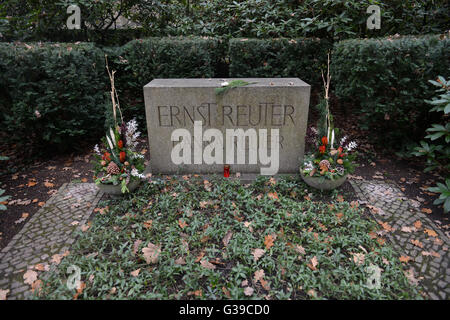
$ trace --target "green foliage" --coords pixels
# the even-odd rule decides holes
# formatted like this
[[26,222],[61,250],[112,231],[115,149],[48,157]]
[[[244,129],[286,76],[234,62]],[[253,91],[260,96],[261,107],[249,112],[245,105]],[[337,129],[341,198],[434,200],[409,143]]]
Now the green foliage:
[[437,183],[436,187],[429,188],[429,191],[433,192],[438,193],[440,194],[439,198],[432,202],[436,205],[443,204],[444,210],[446,213],[450,212],[450,179],[446,179],[445,184],[441,183]]
[[136,117],[141,128],[146,128],[143,94],[143,86],[155,78],[209,78],[214,77],[218,61],[223,55],[223,47],[217,39],[190,38],[149,38],[134,40],[119,48],[108,48],[109,52],[113,55],[110,60],[112,64],[111,69],[116,70],[116,86],[121,98],[121,107],[125,118],[130,119]]
[[0,120],[3,130],[10,134],[10,142],[18,142],[33,145],[36,149],[57,150],[68,150],[74,147],[83,140],[98,137],[101,131],[104,120],[104,96],[106,81],[103,53],[92,44],[54,44],[50,43],[10,44],[0,44]]
[[[3,211],[7,209],[7,207],[1,202],[3,202],[10,198],[10,195],[2,196],[5,192],[5,190],[0,188],[0,210]],[[0,161],[4,161],[9,159],[9,157],[1,156],[0,157]]]
[[230,77],[298,77],[310,84],[315,86],[320,87],[322,83],[320,70],[326,69],[327,57],[327,53],[331,46],[330,41],[314,39],[230,39],[229,46],[230,67],[229,69]]
[[427,83],[427,79],[433,79],[439,74],[449,77],[450,63],[450,39],[446,36],[407,37],[376,39],[357,39],[343,41],[335,44],[332,61],[332,75],[335,86],[335,94],[344,100],[351,100],[359,105],[357,111],[361,114],[360,127],[369,130],[369,135],[381,145],[394,148],[398,151],[401,146],[411,141],[416,142],[421,138],[423,132],[435,118],[424,106],[423,99],[432,97],[433,91]]
[[[345,201],[341,202],[331,195],[327,196],[328,203],[320,201],[320,194],[308,191],[308,187],[296,178],[282,178],[274,184],[265,177],[261,177],[248,187],[230,179],[216,178],[205,184],[204,179],[191,177],[186,181],[182,179],[156,179],[144,184],[134,193],[119,200],[100,204],[109,206],[109,210],[95,216],[91,228],[85,232],[79,231],[79,237],[69,254],[43,282],[41,299],[72,299],[77,289],[69,290],[66,284],[68,266],[75,265],[81,269],[81,280],[87,285],[77,297],[84,300],[100,299],[262,299],[269,294],[274,299],[314,299],[308,292],[315,290],[318,299],[420,299],[417,288],[413,287],[404,276],[402,266],[392,248],[381,244],[369,234],[378,230],[376,223],[365,218],[362,210]],[[146,264],[142,250],[151,243],[162,248],[156,265]],[[382,268],[379,290],[366,287],[371,274],[367,269],[371,264]],[[262,287],[261,282],[253,281],[257,270],[263,270],[267,290]],[[255,290],[252,296],[246,296],[242,284],[244,280]],[[353,255],[357,253],[365,256],[361,265],[354,262]],[[257,260],[252,253],[257,248],[266,250]],[[214,268],[202,267],[202,261],[216,264]],[[265,239],[272,235],[273,245],[266,247]],[[317,267],[310,268],[311,259],[317,259]],[[312,199],[308,202],[303,200],[308,193]],[[136,277],[130,273],[139,269],[139,273]],[[276,193],[278,198],[267,196]],[[231,231],[228,241],[224,240]]]
[[[229,89],[245,86],[251,84],[251,83],[246,81],[240,80],[234,80],[232,81],[226,85],[223,86],[215,89],[216,96],[217,95],[222,95],[226,93]],[[253,83],[255,83],[254,81]]]
[[[207,36],[271,38],[282,37],[292,38],[303,37],[317,37],[337,40],[352,37],[378,37],[396,33],[403,34],[443,33],[448,27],[449,3],[445,0],[394,0],[386,1],[364,0],[210,0],[135,0],[121,1],[99,0],[10,0],[0,4],[0,31],[8,41],[17,39],[24,40],[71,41],[78,40],[117,44],[125,38],[136,36],[177,36],[184,35]],[[67,30],[65,25],[68,15],[65,9],[71,4],[79,5],[82,15],[82,31]],[[381,30],[367,30],[366,23],[369,15],[366,11],[370,4],[380,5],[381,11]],[[136,29],[125,32],[115,29],[119,15],[134,21]]]
[[[420,156],[424,156],[427,158],[425,172],[432,171],[436,171],[448,177],[450,173],[450,124],[449,120],[450,108],[450,79],[448,82],[444,77],[439,76],[436,81],[430,80],[429,82],[438,87],[436,91],[439,95],[431,100],[426,100],[426,102],[434,107],[429,112],[438,112],[443,113],[440,118],[442,124],[434,124],[425,131],[429,133],[426,137],[431,142],[421,141],[419,146],[415,147],[411,155]],[[440,197],[433,203],[438,204],[444,203],[444,212],[450,212],[450,194],[448,188],[450,185],[450,179],[447,178],[447,188],[442,184],[438,182],[438,187],[433,188],[434,192],[441,193]]]

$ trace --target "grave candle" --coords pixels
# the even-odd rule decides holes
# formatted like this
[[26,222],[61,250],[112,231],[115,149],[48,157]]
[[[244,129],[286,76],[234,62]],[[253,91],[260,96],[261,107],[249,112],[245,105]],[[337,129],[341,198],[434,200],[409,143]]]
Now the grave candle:
[[224,177],[228,178],[230,175],[230,166],[228,165],[224,165]]

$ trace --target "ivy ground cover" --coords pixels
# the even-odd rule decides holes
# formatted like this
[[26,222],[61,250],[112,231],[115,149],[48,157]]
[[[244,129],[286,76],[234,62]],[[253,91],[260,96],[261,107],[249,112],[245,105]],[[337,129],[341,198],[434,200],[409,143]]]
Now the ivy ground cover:
[[[237,181],[222,179],[203,180],[199,177],[185,176],[178,180],[173,178],[154,179],[141,185],[138,191],[119,200],[108,200],[97,210],[89,228],[80,228],[80,236],[68,254],[44,282],[37,298],[44,299],[405,299],[420,298],[415,287],[408,282],[397,256],[385,241],[377,235],[377,224],[368,218],[355,201],[347,202],[337,192],[324,194],[314,193],[296,178],[285,177],[278,180],[260,178],[250,185],[241,185]],[[73,264],[81,269],[81,282],[78,288],[69,290],[66,282],[70,275],[67,270]],[[380,268],[380,287],[370,285],[373,273],[367,270],[372,265]]]

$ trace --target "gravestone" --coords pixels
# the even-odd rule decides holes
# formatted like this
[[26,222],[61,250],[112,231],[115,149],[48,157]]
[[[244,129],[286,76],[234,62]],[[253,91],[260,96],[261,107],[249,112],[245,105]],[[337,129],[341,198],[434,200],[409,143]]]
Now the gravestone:
[[[297,78],[243,78],[236,79],[156,79],[144,86],[144,92],[150,154],[150,172],[157,174],[214,173],[223,174],[224,165],[229,164],[232,172],[264,174],[289,173],[296,173],[303,158],[310,94],[310,85]],[[219,95],[215,88],[220,88],[227,83],[234,84],[233,80],[243,80],[250,84],[231,88]]]

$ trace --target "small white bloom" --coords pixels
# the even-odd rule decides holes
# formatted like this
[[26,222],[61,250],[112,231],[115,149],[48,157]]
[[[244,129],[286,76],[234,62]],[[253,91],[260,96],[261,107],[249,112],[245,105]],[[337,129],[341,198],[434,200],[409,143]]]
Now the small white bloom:
[[357,143],[353,141],[351,141],[345,148],[348,152],[353,150],[357,147]]
[[314,167],[311,161],[304,163],[304,170],[308,170],[309,171],[314,169]]
[[145,179],[145,175],[142,174],[138,172],[139,171],[135,168],[134,167],[131,171],[131,175],[135,177],[137,177],[141,179]]
[[344,136],[340,141],[340,145],[342,146],[345,142],[347,140],[347,136]]
[[101,155],[98,145],[97,143],[94,147],[94,151],[97,155]]
[[221,83],[221,86],[224,87],[229,85],[229,83],[225,81]]

